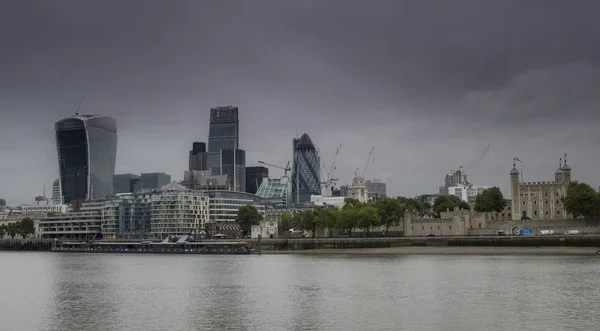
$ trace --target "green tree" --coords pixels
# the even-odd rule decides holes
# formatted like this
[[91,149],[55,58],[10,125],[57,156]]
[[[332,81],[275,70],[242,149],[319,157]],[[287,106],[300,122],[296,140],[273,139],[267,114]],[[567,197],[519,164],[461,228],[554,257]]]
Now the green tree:
[[35,233],[34,222],[31,218],[27,217],[26,217],[20,221],[18,221],[16,226],[18,234],[21,235],[22,238],[26,238]]
[[357,206],[347,205],[339,212],[338,224],[337,222],[336,228],[340,229],[344,229],[349,231],[349,236],[352,237],[352,233],[353,229],[357,226],[358,222],[358,215],[359,207]]
[[493,187],[486,189],[476,196],[475,203],[475,211],[480,212],[502,212],[506,204],[506,202],[502,194],[502,193],[498,187]]
[[7,231],[7,226],[5,224],[1,224],[3,225],[0,225],[0,239],[1,239],[6,235]]
[[368,237],[370,229],[380,224],[381,218],[376,207],[371,204],[359,208],[358,213],[358,221],[357,225],[365,231],[364,233],[366,237]]
[[283,212],[280,217],[279,225],[278,226],[278,230],[279,234],[280,234],[292,228],[292,217],[289,213]]
[[311,232],[313,239],[316,235],[316,224],[317,226],[316,212],[313,210],[307,210],[302,213],[301,218],[301,229],[306,230]]
[[317,227],[323,229],[329,229],[329,236],[332,237],[333,233],[333,229],[338,225],[339,210],[336,208],[322,208],[317,211],[316,217],[315,215]]
[[304,211],[296,212],[292,219],[292,225],[293,227],[303,231],[312,231],[312,236],[315,237],[316,223],[316,216],[315,211],[311,210],[306,210]]
[[406,198],[404,203],[406,207],[406,210],[412,211],[415,210],[419,212],[420,213],[425,212],[426,208],[424,203],[413,198],[408,198],[407,200]]
[[447,210],[453,211],[455,207],[460,207],[461,205],[461,199],[453,195],[442,195],[440,196],[439,196],[435,199],[433,208],[435,213],[439,214]]
[[5,227],[7,227],[6,232],[13,240],[17,234],[17,228],[16,223],[10,223]]
[[571,214],[575,217],[584,216],[582,217],[593,218],[600,216],[600,200],[599,196],[591,186],[585,183],[571,182],[568,187],[566,196],[563,199],[567,212]]
[[357,206],[361,204],[359,200],[352,198],[348,198],[348,197],[344,199],[345,204],[344,207],[349,206],[347,207],[353,206]]
[[393,225],[397,225],[403,219],[406,206],[402,204],[400,199],[384,198],[385,199],[378,200],[376,204],[381,221],[381,224],[385,226],[386,230],[385,231],[387,236],[389,231],[389,227]]
[[244,236],[246,236],[249,234],[252,225],[259,225],[260,221],[262,217],[258,211],[255,206],[249,205],[239,207],[237,216],[236,221],[241,228]]

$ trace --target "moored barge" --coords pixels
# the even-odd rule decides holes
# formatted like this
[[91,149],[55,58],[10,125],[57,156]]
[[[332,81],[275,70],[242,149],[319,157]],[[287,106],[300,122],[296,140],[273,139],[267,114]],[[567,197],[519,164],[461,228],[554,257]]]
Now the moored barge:
[[174,242],[170,243],[146,241],[140,242],[66,242],[58,242],[51,250],[53,252],[70,252],[93,253],[136,253],[140,254],[144,253],[151,254],[250,254],[255,253],[255,250],[249,246],[248,242],[223,241],[185,242]]

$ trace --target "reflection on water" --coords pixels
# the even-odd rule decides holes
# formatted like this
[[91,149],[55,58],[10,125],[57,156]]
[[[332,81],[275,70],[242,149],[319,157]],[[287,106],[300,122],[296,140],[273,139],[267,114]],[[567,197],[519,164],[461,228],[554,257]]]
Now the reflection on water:
[[341,330],[596,330],[599,322],[600,292],[600,259],[591,257],[487,256],[418,256],[379,257],[265,255],[259,256],[180,256],[1,252],[0,259],[3,267],[0,285],[0,322],[4,330]]

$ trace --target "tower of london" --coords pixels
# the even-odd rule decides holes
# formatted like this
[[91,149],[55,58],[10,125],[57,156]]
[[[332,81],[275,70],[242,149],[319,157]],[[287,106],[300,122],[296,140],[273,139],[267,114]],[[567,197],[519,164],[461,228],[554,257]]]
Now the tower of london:
[[571,181],[571,168],[567,165],[566,153],[564,158],[559,161],[559,167],[555,173],[555,177],[554,181],[548,182],[522,182],[520,179],[520,173],[516,167],[516,161],[521,161],[515,158],[513,162],[513,168],[510,173],[512,201],[511,210],[513,220],[528,219],[539,220],[562,219],[572,218],[572,215],[567,215],[562,199],[566,194],[568,186]]

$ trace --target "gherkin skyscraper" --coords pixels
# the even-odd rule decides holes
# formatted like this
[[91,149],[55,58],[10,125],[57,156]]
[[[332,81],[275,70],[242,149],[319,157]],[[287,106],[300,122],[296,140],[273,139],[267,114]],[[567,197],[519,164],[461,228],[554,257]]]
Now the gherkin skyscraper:
[[316,149],[310,137],[305,133],[299,138],[294,138],[293,143],[293,159],[294,161],[292,175],[292,199],[295,204],[303,204],[310,201],[311,195],[317,195],[321,194],[320,177],[320,160]]

